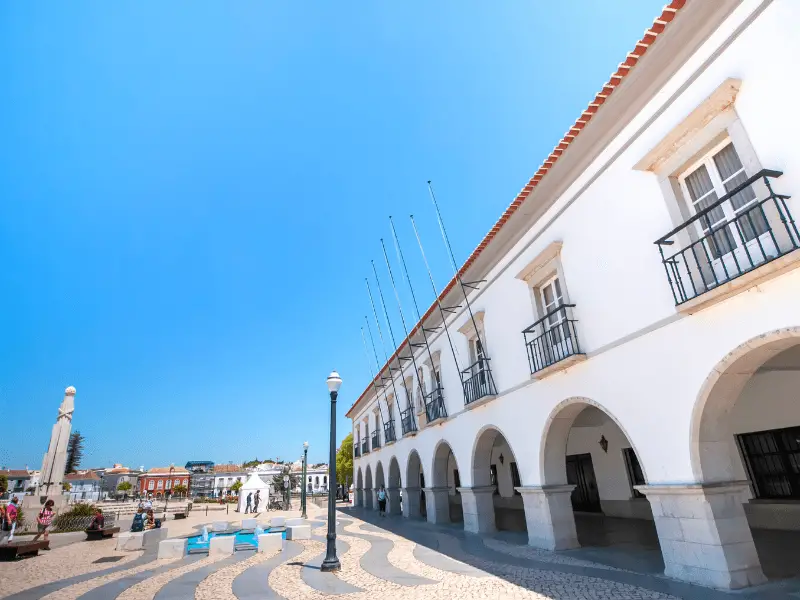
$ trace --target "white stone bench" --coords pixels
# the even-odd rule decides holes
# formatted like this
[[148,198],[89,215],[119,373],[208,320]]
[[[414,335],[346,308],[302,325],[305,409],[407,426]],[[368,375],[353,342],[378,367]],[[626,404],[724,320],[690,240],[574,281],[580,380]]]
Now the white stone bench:
[[227,531],[228,527],[228,521],[213,521],[211,529],[214,532],[223,532]]
[[286,524],[286,519],[283,517],[273,517],[270,522],[270,527],[284,527]]
[[306,519],[300,518],[290,518],[285,521],[285,525],[288,526],[286,527],[291,526],[306,525],[307,523]]
[[254,530],[257,526],[257,519],[253,518],[249,518],[245,519],[242,519],[241,528],[247,530]]
[[187,554],[188,539],[179,539],[167,539],[159,541],[157,559],[181,559]]
[[142,532],[143,536],[143,542],[142,544],[143,548],[157,548],[160,542],[168,538],[168,528],[162,527]]
[[258,536],[258,553],[264,553],[281,552],[283,544],[282,533],[266,533]]
[[144,532],[121,532],[117,537],[116,551],[134,551],[141,550],[143,547]]
[[222,555],[232,555],[235,550],[235,536],[231,535],[226,536],[220,536],[211,538],[209,545],[209,556]]
[[287,526],[286,531],[287,531],[286,540],[307,540],[311,538],[311,529],[309,525],[295,525],[291,526]]

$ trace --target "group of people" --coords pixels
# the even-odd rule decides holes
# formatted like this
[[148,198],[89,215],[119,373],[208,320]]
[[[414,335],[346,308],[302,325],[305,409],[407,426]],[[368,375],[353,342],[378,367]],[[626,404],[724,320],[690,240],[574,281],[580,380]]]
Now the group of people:
[[256,490],[255,495],[251,492],[247,494],[246,501],[245,514],[250,513],[257,513],[259,504],[261,500],[260,494],[260,490]]
[[152,507],[145,509],[140,505],[133,519],[130,532],[139,532],[153,529],[160,528],[161,524],[161,520],[154,517],[154,513]]

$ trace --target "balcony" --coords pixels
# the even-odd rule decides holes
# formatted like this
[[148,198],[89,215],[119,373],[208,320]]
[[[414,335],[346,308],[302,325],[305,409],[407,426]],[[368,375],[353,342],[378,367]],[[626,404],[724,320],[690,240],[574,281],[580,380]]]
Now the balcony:
[[413,403],[409,403],[408,407],[400,412],[400,416],[402,432],[403,436],[417,432],[417,426],[414,419],[413,408]]
[[393,418],[384,423],[384,439],[386,444],[396,441],[396,436]]
[[361,456],[361,452],[358,444],[357,442],[354,446],[354,456],[355,458],[359,458]]
[[480,358],[469,367],[461,372],[462,384],[465,397],[465,404],[469,405],[485,397],[497,395],[493,380],[489,364],[490,358]]
[[369,448],[369,444],[368,439],[364,439],[361,445],[361,451],[362,455],[364,455],[368,454],[370,450]]
[[380,448],[379,434],[376,430],[372,435],[372,439],[371,437],[372,443],[372,449],[374,450]]
[[430,423],[438,419],[446,418],[447,414],[444,402],[442,386],[437,386],[436,388],[424,397],[425,403],[427,421]]
[[785,271],[796,261],[797,255],[786,256],[800,247],[800,234],[786,203],[790,196],[778,194],[773,191],[770,179],[780,177],[783,172],[765,169],[749,178],[672,231],[656,241],[676,306],[683,311],[690,312]]
[[586,356],[581,352],[576,329],[576,320],[571,318],[571,310],[576,305],[570,304],[564,304],[554,309],[523,331],[531,373],[541,378],[551,373],[568,367]]

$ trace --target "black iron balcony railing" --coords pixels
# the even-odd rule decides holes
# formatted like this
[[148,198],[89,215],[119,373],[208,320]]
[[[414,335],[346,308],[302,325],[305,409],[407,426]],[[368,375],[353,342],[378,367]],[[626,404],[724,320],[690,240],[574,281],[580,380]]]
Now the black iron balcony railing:
[[396,436],[393,418],[384,423],[384,439],[385,443],[388,443],[396,441]]
[[364,439],[362,442],[361,449],[362,455],[364,455],[368,454],[370,450],[369,448],[369,444],[368,439]]
[[446,408],[444,402],[442,386],[438,386],[425,396],[425,404],[427,421],[431,422],[447,416]]
[[582,354],[580,349],[576,327],[576,320],[570,318],[570,309],[576,305],[570,304],[564,304],[551,311],[523,331],[532,375],[571,356]]
[[469,367],[461,372],[462,383],[465,397],[465,404],[470,404],[486,396],[497,394],[496,393],[488,358],[479,359]]
[[409,403],[408,407],[400,412],[401,427],[403,435],[406,435],[417,431],[417,426],[414,417],[413,408],[413,403]]
[[[779,178],[783,172],[765,169],[749,178],[675,229],[655,242],[658,246],[676,305],[680,305],[739,277],[800,247],[800,234],[786,203],[790,196],[774,193],[769,178]],[[767,195],[758,201],[759,194]]]
[[378,431],[374,431],[376,432],[373,432],[371,440],[372,440],[372,450],[380,448],[380,444],[379,435]]
[[359,458],[361,456],[361,452],[358,444],[357,442],[354,446],[354,456],[355,458]]

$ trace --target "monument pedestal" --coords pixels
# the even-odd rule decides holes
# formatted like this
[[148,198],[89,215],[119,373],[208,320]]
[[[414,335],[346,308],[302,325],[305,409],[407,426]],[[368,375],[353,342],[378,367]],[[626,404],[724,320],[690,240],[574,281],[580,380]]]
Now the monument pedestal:
[[[44,502],[43,497],[38,495],[26,495],[18,497],[20,498],[22,508],[30,515],[37,514],[43,508]],[[69,496],[62,494],[54,496],[47,496],[46,500],[53,500],[54,504],[53,509],[57,514],[63,512],[68,503]]]

